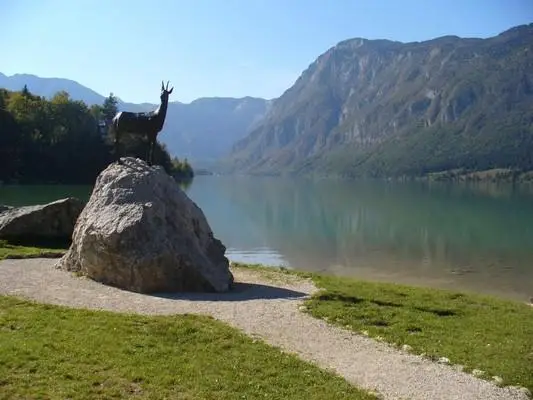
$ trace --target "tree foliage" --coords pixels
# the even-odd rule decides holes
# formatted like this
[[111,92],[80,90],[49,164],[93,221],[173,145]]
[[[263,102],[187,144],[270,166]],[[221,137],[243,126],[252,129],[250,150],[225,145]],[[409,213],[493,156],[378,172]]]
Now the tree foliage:
[[172,166],[173,174],[176,179],[180,181],[189,181],[193,179],[194,175],[193,169],[186,159],[182,161],[176,158],[172,158]]
[[[20,91],[15,93],[0,88],[0,181],[6,182],[35,183],[57,183],[88,184],[93,183],[99,172],[115,159],[114,152],[106,127],[102,122],[110,120],[117,111],[117,99],[111,93],[102,106],[96,105],[89,107],[84,102],[71,99],[67,92],[61,90],[50,99],[34,95],[25,87]],[[173,161],[164,146],[157,142],[154,154],[155,163],[163,166],[168,173],[182,177],[184,171],[193,171],[188,163]],[[128,138],[124,144],[122,155],[146,158],[147,145],[143,138]]]
[[118,111],[118,99],[113,95],[115,94],[111,93],[110,94],[104,101],[103,105],[101,109],[101,113],[104,120],[109,121],[115,116]]

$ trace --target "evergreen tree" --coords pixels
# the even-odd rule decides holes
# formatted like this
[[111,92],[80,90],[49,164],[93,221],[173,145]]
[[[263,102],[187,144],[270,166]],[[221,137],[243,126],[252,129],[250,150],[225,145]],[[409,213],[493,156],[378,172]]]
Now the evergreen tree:
[[105,121],[109,124],[113,117],[117,114],[118,110],[118,99],[112,94],[114,93],[110,93],[110,94],[105,100],[102,107],[102,114]]
[[21,93],[23,97],[27,98],[31,97],[31,94],[26,84],[25,84],[22,89]]

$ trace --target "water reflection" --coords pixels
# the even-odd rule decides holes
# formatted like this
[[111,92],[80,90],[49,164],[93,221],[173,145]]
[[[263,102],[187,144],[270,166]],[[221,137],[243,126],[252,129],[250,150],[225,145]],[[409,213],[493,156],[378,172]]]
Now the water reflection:
[[75,197],[86,201],[90,196],[92,191],[92,187],[88,185],[0,185],[0,204],[8,205],[17,207],[22,206],[38,204],[45,204],[62,198],[71,197]]
[[[489,184],[466,185],[377,182],[350,182],[327,180],[318,181],[265,178],[198,176],[186,190],[189,195],[203,210],[216,235],[228,248],[227,254],[231,259],[247,262],[259,262],[274,265],[288,265],[300,269],[409,283],[423,284],[493,293],[525,300],[533,295],[533,187]],[[0,204],[18,205],[41,204],[71,195],[86,200],[93,189],[88,186],[0,186]]]
[[279,253],[281,259],[296,268],[411,283],[432,284],[437,286],[477,290],[527,299],[533,293],[533,256],[532,197],[529,191],[502,185],[465,185],[405,183],[321,181],[257,178],[199,177],[189,190],[189,194],[204,210],[215,232],[229,248],[230,255],[244,253],[253,259],[254,249],[264,249],[255,253],[256,261],[266,262],[262,257],[265,249]]

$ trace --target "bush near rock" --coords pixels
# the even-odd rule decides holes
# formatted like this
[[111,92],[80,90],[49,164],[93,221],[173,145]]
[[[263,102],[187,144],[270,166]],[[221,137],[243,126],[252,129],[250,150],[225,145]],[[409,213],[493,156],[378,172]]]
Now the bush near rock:
[[214,235],[202,211],[180,188],[176,181],[160,167],[149,167],[142,159],[122,158],[122,162],[109,165],[98,177],[89,201],[79,217],[74,230],[71,247],[57,265],[61,269],[78,272],[102,283],[141,293],[202,291],[221,292],[229,290],[233,282],[228,260],[225,256],[225,247]]

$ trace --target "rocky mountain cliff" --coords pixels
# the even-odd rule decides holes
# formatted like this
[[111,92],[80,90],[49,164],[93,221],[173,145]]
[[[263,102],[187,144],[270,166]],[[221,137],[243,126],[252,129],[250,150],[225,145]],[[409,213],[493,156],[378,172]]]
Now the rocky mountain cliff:
[[[270,102],[265,99],[246,97],[241,99],[231,98],[200,98],[188,104],[177,102],[170,102],[164,128],[158,138],[160,142],[165,144],[171,154],[180,158],[186,157],[193,162],[210,162],[228,153],[234,143],[243,137],[265,114]],[[61,78],[44,78],[28,74],[16,74],[8,77],[0,72],[0,87],[15,91],[21,90],[25,84],[32,93],[49,98],[59,91],[64,90],[68,92],[73,99],[83,101],[88,104],[103,104],[105,97],[75,81]],[[159,105],[147,103],[136,104],[119,101],[119,110],[124,110],[136,112],[146,112],[154,109]]]
[[274,102],[266,116],[248,136],[236,143],[229,158],[224,162],[225,170],[256,173],[332,174],[346,176],[384,176],[415,175],[458,168],[483,169],[513,167],[533,170],[533,24],[513,28],[489,39],[473,39],[448,36],[422,42],[405,43],[383,40],[352,39],[341,42],[323,54],[305,70],[293,86]]

